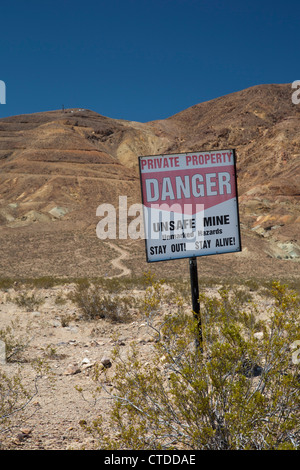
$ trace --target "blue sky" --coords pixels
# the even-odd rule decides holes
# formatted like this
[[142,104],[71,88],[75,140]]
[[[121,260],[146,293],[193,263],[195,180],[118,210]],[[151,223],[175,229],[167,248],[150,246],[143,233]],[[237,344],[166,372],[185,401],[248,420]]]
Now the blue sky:
[[0,46],[1,59],[0,78],[6,85],[6,104],[0,104],[0,117],[64,108],[87,108],[109,117],[144,122],[168,117],[192,105],[255,85],[266,83],[290,83],[300,78],[299,42],[300,36],[300,1],[184,0],[128,0],[90,1],[64,0],[56,1],[17,0],[12,2],[1,3],[1,23]]

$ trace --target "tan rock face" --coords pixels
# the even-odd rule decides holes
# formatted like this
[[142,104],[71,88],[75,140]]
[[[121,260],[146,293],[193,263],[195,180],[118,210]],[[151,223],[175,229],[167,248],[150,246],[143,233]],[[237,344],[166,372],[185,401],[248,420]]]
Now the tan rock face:
[[[116,253],[96,237],[96,207],[104,202],[112,204],[117,208],[119,195],[128,195],[128,204],[141,202],[138,168],[138,156],[215,149],[236,148],[242,238],[243,256],[210,257],[202,260],[204,273],[227,272],[234,262],[234,272],[247,274],[258,269],[257,258],[262,262],[262,272],[274,270],[267,264],[274,260],[290,260],[289,269],[281,261],[276,264],[280,273],[297,273],[299,256],[300,136],[300,105],[292,104],[292,89],[290,84],[257,86],[196,105],[164,120],[142,123],[111,119],[89,110],[78,109],[31,114],[0,119],[0,265],[2,276],[70,275],[111,275],[116,268],[109,264]],[[130,268],[139,274],[150,267],[144,261],[144,241],[122,240],[122,244],[130,253]],[[172,274],[181,275],[183,262],[172,263]],[[159,271],[170,270],[170,266],[159,264]]]

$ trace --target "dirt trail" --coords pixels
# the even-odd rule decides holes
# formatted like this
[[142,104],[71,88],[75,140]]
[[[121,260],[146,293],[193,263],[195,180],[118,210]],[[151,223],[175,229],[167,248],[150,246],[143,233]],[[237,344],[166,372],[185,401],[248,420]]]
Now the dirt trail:
[[[129,275],[133,272],[122,263],[122,260],[129,259],[129,252],[119,247],[111,242],[106,243],[120,254],[115,258],[113,258],[110,262],[112,266],[121,271],[120,273],[111,276],[107,276],[108,279]],[[74,252],[74,254],[78,260],[77,263],[78,266],[88,262],[91,262],[91,258],[81,254],[82,248],[77,248]],[[74,237],[75,242],[79,243],[79,239],[76,234]]]
[[111,247],[120,253],[120,256],[117,257],[112,260],[111,263],[114,267],[122,271],[121,272],[121,273],[111,276],[107,277],[110,279],[118,277],[126,276],[131,274],[131,270],[125,266],[122,262],[122,260],[130,258],[129,257],[129,253],[123,249],[112,243],[108,243],[110,247]]

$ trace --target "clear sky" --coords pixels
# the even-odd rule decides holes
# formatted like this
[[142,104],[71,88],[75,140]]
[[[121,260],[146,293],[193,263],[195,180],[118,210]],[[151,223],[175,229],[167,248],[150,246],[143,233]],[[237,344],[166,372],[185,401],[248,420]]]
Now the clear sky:
[[64,108],[87,108],[109,117],[144,122],[168,117],[192,105],[255,85],[266,83],[289,83],[300,79],[300,0],[283,1],[255,0],[106,0],[63,0],[57,1],[15,0],[0,3],[1,30],[0,37],[0,79],[6,83],[6,104],[0,104],[0,117],[44,111]]

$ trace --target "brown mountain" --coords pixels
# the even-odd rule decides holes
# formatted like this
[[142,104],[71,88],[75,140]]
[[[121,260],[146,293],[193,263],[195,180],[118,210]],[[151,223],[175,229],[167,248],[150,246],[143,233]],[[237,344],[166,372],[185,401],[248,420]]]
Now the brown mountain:
[[110,262],[119,255],[118,247],[126,251],[128,259],[124,262],[133,274],[140,274],[150,268],[164,275],[188,275],[188,260],[148,265],[145,260],[144,240],[98,240],[95,228],[100,218],[96,216],[96,207],[105,202],[118,207],[118,195],[128,195],[128,205],[141,201],[137,156],[215,149],[235,148],[237,156],[238,184],[243,252],[239,253],[199,258],[198,263],[202,274],[208,276],[240,276],[285,277],[298,275],[300,254],[299,229],[300,216],[299,212],[300,106],[292,103],[292,89],[290,84],[257,86],[196,105],[164,120],[142,123],[111,119],[89,110],[79,109],[60,110],[0,119],[0,276],[27,277],[44,275],[65,276],[96,276],[122,273],[117,265]]

